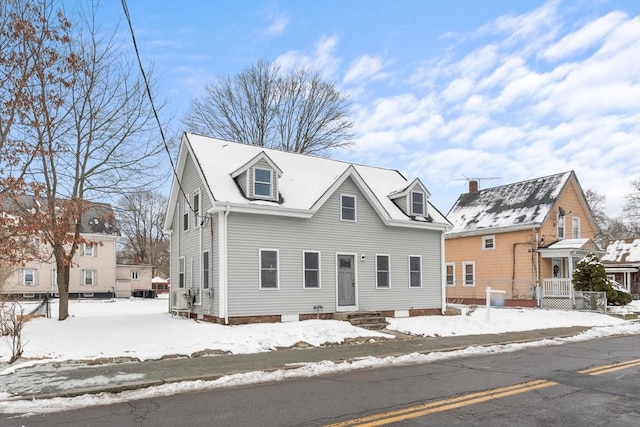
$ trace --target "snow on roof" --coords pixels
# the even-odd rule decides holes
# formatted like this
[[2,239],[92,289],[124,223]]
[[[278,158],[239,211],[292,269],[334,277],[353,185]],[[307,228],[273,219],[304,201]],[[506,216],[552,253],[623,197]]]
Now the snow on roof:
[[[231,175],[261,152],[265,153],[283,172],[278,181],[278,190],[282,197],[282,203],[262,202],[270,205],[288,209],[301,210],[310,210],[314,205],[347,170],[351,165],[371,191],[391,220],[411,220],[387,197],[392,193],[407,187],[409,182],[396,170],[360,165],[318,157],[281,151],[251,145],[236,143],[187,133],[185,136],[199,164],[216,202],[221,203],[256,205],[262,204],[245,198]],[[435,223],[448,224],[446,218],[429,203],[427,211]]]
[[573,171],[562,173],[468,193],[461,195],[455,203],[447,215],[447,219],[453,224],[453,228],[449,233],[458,233],[467,231],[504,228],[542,224]]
[[591,239],[583,238],[581,239],[565,239],[555,242],[547,247],[549,249],[583,249],[584,247]]
[[609,263],[640,263],[640,239],[628,239],[624,240],[619,240],[613,241],[607,246],[605,255],[601,259],[602,262]]

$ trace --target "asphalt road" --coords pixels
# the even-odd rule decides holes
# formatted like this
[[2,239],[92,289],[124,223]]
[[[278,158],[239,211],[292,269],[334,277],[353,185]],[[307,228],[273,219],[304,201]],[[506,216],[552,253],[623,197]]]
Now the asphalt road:
[[539,347],[517,352],[456,359],[425,364],[359,371],[342,374],[143,400],[108,406],[20,418],[0,416],[0,425],[5,426],[347,426],[355,425],[442,426],[572,426],[599,425],[640,426],[640,335],[604,339],[547,347]]

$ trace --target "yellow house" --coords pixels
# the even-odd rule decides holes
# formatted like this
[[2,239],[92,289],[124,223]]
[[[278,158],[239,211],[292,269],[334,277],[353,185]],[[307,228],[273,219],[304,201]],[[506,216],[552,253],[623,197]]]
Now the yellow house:
[[574,172],[571,171],[521,182],[480,190],[477,181],[471,180],[469,184],[469,192],[460,196],[446,216],[453,225],[452,231],[445,233],[446,293],[448,302],[471,303],[481,303],[485,301],[487,288],[503,291],[504,304],[514,306],[528,306],[545,305],[545,301],[556,298],[567,298],[572,294],[571,277],[577,262],[589,252],[603,253],[593,241],[597,228],[583,191]]

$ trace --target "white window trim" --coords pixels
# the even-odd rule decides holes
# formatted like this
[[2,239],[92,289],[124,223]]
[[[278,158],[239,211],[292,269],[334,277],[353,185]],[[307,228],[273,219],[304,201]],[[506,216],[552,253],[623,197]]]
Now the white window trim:
[[[566,235],[566,225],[565,216],[561,216],[559,213],[557,216],[556,230],[556,234],[557,238],[562,239],[564,239]],[[561,228],[562,229],[562,234],[560,232]],[[562,228],[560,227],[561,223],[562,224]]]
[[[423,282],[422,278],[423,274],[423,270],[422,257],[421,255],[409,255],[408,258],[408,266],[409,278],[408,282],[409,288],[422,288]],[[419,258],[420,262],[420,277],[419,275],[420,281],[419,286],[412,286],[411,283],[411,272],[412,274],[411,265],[411,258]]]
[[575,239],[579,239],[581,235],[581,222],[580,217],[576,216],[572,216],[572,237]]
[[[199,228],[200,226],[200,215],[202,202],[201,199],[201,194],[200,189],[195,189],[192,196],[194,216],[194,228]],[[198,200],[198,204],[196,206],[195,199],[197,195]]]
[[[487,236],[482,236],[482,250],[495,250],[496,246],[496,240],[495,235],[485,235]],[[493,243],[493,247],[487,247],[487,243],[490,239]]]
[[[357,222],[357,196],[352,194],[348,194],[344,193],[346,194],[340,194],[340,220],[346,222]],[[354,208],[353,206],[354,214],[354,219],[347,219],[343,218],[343,197],[349,197],[353,198],[354,202]]]
[[[96,270],[87,269],[83,269],[82,272],[82,286],[94,287],[97,286]],[[89,286],[87,283],[87,276],[89,272],[90,274],[92,283]]]
[[[279,288],[280,280],[279,249],[263,248],[259,249],[258,265],[259,291],[275,291],[281,289]],[[261,264],[262,256],[262,252],[276,252],[276,288],[263,288],[262,283],[262,274],[261,276],[262,268],[262,262]]]
[[135,281],[139,280],[140,270],[136,269],[132,269],[131,271],[130,269],[130,276],[131,280],[135,280]]
[[[184,232],[189,231],[190,227],[189,220],[189,209],[190,211],[189,202],[189,193],[185,193],[183,199],[182,222],[180,229]],[[186,223],[186,227],[185,229],[185,225]],[[185,218],[186,215],[186,220]]]
[[[411,215],[416,216],[425,216],[425,193],[421,191],[416,190],[412,190],[410,193],[410,209]],[[422,212],[415,212],[414,209],[414,202],[413,198],[415,193],[421,194],[422,198],[422,202],[421,207]]]
[[[24,268],[22,271],[22,285],[24,286],[28,286],[32,287],[37,285],[37,270],[33,268]],[[32,279],[31,284],[27,284],[26,275],[27,277],[27,271],[31,271]]]
[[[476,285],[476,276],[475,261],[463,261],[462,264],[462,283],[463,287],[475,287]],[[467,284],[466,279],[466,266],[469,265],[473,266],[473,279],[472,284]]]
[[82,256],[85,257],[95,257],[96,255],[96,245],[85,242],[83,243],[82,252]]
[[[376,289],[391,289],[391,259],[390,254],[382,253],[380,254],[375,254],[375,269],[376,285]],[[385,286],[379,286],[378,279],[378,256],[383,256],[387,257],[388,263],[387,261],[388,266],[387,275],[388,282],[388,286],[384,287]]]
[[[302,256],[302,266],[303,278],[302,282],[304,290],[317,290],[322,288],[321,261],[321,251],[317,250],[304,250]],[[305,261],[306,259],[305,255],[308,253],[316,253],[318,256],[318,287],[306,287],[306,266]]]
[[[445,283],[447,287],[455,287],[456,285],[455,263],[453,262],[449,262],[451,263],[445,263]],[[453,280],[451,284],[450,285],[447,281],[447,271],[446,267],[448,267],[451,266],[452,268],[452,272]]]
[[[274,172],[271,168],[258,166],[253,166],[253,171],[252,193],[254,198],[269,200],[274,200]],[[269,184],[270,191],[268,196],[266,195],[262,195],[256,194],[256,184]],[[256,177],[256,171],[258,170],[265,171],[269,172],[270,176],[270,181],[268,182],[262,181],[258,181]]]
[[[202,253],[202,288],[205,289],[210,289],[211,279],[211,262],[210,251],[205,249]],[[207,265],[207,280],[205,280],[205,265],[204,261],[205,259],[205,255],[206,253]]]
[[[178,289],[185,289],[186,287],[186,260],[185,256],[180,256],[178,259]],[[181,284],[180,280],[180,277],[181,273],[183,276],[183,280]]]

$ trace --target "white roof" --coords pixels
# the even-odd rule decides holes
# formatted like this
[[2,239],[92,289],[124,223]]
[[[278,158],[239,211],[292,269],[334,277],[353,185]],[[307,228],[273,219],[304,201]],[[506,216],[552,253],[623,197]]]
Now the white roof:
[[[448,225],[446,218],[428,202],[427,213],[433,222],[411,220],[388,196],[404,189],[410,183],[396,170],[360,165],[318,157],[275,150],[256,146],[237,143],[191,134],[184,134],[178,161],[178,176],[181,176],[187,152],[192,153],[200,167],[203,180],[207,183],[215,205],[238,205],[255,208],[268,206],[273,214],[278,210],[285,212],[307,211],[311,214],[318,209],[344,179],[351,177],[365,194],[373,199],[369,201],[383,218],[389,221],[402,221],[418,225],[433,224]],[[233,173],[244,167],[263,151],[277,166],[282,172],[282,176],[278,178],[278,190],[281,196],[281,203],[268,201],[250,200],[243,195],[232,176]],[[170,209],[175,206],[178,190],[174,179],[170,200]]]
[[586,238],[582,238],[580,239],[564,239],[554,243],[548,246],[548,249],[582,249],[586,243],[591,240]]
[[640,239],[629,239],[625,240],[617,240],[612,242],[607,246],[605,255],[601,259],[602,262],[607,263],[640,263]]

